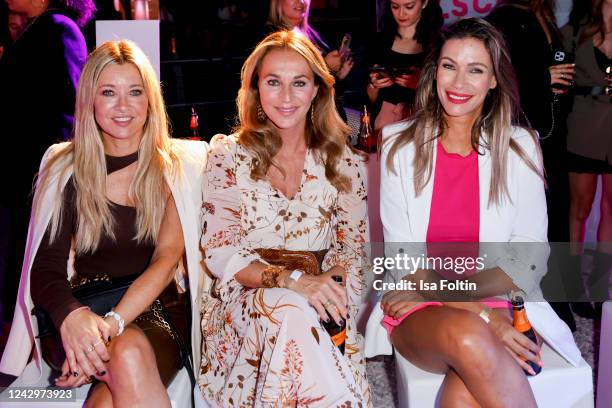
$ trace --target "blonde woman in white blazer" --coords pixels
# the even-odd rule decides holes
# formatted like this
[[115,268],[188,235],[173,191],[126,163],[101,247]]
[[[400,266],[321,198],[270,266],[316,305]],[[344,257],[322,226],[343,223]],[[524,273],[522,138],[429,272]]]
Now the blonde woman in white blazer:
[[[78,88],[74,137],[72,141],[51,146],[43,158],[37,183],[15,314],[10,335],[0,366],[2,372],[20,377],[32,353],[38,370],[25,383],[38,383],[42,370],[42,358],[61,369],[55,382],[55,386],[73,388],[94,381],[87,402],[87,406],[171,406],[165,386],[180,369],[179,347],[173,334],[164,329],[165,316],[157,320],[148,307],[164,292],[170,295],[182,324],[174,320],[186,343],[190,338],[187,311],[174,281],[179,263],[187,270],[192,299],[199,300],[197,288],[207,284],[200,282],[199,213],[202,200],[202,177],[208,148],[205,142],[187,142],[170,139],[160,86],[150,62],[136,44],[126,41],[104,43],[91,54],[84,68]],[[109,317],[101,317],[82,305],[72,294],[68,281],[73,277],[95,279],[107,274],[111,277],[135,276],[134,280]],[[45,354],[38,337],[38,325],[31,312],[35,304],[48,312],[61,337],[61,343],[54,346],[64,354]],[[193,302],[191,342],[194,359],[200,358],[199,306]],[[170,355],[167,365],[159,365]]]
[[[519,289],[528,293],[528,299],[541,299],[538,283],[545,271],[548,248],[546,243],[547,217],[539,144],[531,131],[513,126],[518,99],[512,66],[501,34],[483,19],[465,19],[444,30],[425,64],[417,92],[418,111],[413,121],[395,124],[384,128],[381,167],[381,212],[387,257],[395,255],[400,248],[409,255],[420,255],[427,244],[433,242],[479,242],[480,252],[488,251],[488,262],[482,276],[489,276],[490,290],[479,295],[489,298]],[[523,371],[534,374],[524,358],[540,364],[539,345],[530,341],[512,327],[507,301],[425,302],[411,291],[392,291],[386,293],[370,317],[366,332],[366,357],[391,353],[391,347],[421,369],[446,374],[440,397],[441,407],[460,402],[465,406],[535,407],[535,400]],[[569,330],[546,303],[528,303],[527,310],[532,324],[542,337],[571,362],[577,363],[581,358]],[[412,276],[405,271],[391,270],[392,279],[435,279],[436,272],[419,268]]]

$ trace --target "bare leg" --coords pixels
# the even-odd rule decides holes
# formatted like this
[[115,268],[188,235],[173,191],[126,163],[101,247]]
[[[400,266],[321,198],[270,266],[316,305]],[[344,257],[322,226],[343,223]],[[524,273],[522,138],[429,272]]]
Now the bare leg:
[[[501,342],[484,321],[474,313],[449,307],[430,307],[410,315],[392,333],[391,340],[397,351],[414,364],[427,371],[446,374],[451,368],[455,371],[469,392],[480,405],[493,408],[498,407],[536,407],[534,396],[523,371],[508,353]],[[460,388],[452,385],[446,392],[445,398],[454,399],[464,398]]]
[[441,390],[440,404],[441,408],[479,408],[481,407],[469,391],[463,381],[452,368],[448,370],[442,385]]
[[106,386],[96,386],[88,399],[87,407],[114,407],[118,408],[129,407],[170,407],[170,403],[166,389],[162,382],[157,368],[155,356],[151,345],[141,329],[134,325],[129,325],[121,336],[113,338],[110,347],[110,361],[107,365],[107,374],[102,378]]
[[569,175],[571,202],[570,200],[570,242],[574,243],[572,250],[572,255],[580,255],[583,251],[583,245],[585,237],[585,232],[586,222],[590,213],[595,195],[597,183],[597,175],[586,173],[576,173],[570,172]]
[[599,251],[610,254],[612,253],[612,174],[604,174],[602,177],[602,185],[603,189],[602,191],[601,214],[600,222],[598,228],[598,234]]

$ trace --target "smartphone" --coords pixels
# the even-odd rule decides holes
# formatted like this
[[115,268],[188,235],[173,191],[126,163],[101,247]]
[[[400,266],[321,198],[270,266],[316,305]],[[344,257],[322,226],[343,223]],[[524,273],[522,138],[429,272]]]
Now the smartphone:
[[372,73],[376,73],[378,78],[386,77],[390,77],[391,76],[390,74],[385,67],[379,66],[375,65],[377,66],[372,66],[369,68],[369,72]]
[[[573,52],[569,52],[562,49],[553,50],[553,59],[550,65],[555,65],[571,63],[575,63],[575,55]],[[550,87],[557,89],[563,90],[567,90],[568,86],[561,84],[554,84]],[[574,81],[569,81],[572,82]]]
[[343,63],[347,60],[350,55],[350,51],[349,51],[351,44],[352,37],[349,33],[345,33],[342,40],[341,44],[338,50],[340,56]]

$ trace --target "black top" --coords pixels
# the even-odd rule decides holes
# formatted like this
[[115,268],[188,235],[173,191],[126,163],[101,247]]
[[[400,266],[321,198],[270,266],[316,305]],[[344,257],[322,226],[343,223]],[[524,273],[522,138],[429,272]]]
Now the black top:
[[[425,56],[424,52],[413,54],[405,54],[392,50],[393,40],[394,39],[379,33],[370,46],[366,57],[368,69],[376,64],[388,70],[393,69],[398,69],[421,68],[424,62]],[[377,102],[378,104],[385,101],[395,105],[402,102],[410,105],[414,105],[415,90],[407,88],[395,84],[389,87],[380,89]],[[369,70],[368,72],[368,81],[369,79]]]
[[532,127],[545,136],[551,127],[551,109],[550,104],[552,99],[551,82],[548,67],[553,63],[553,50],[562,49],[561,39],[556,36],[554,27],[549,28],[552,38],[552,44],[549,44],[545,34],[535,14],[528,9],[507,4],[498,7],[486,18],[502,32],[510,49],[512,62],[518,81],[521,104],[522,109]]
[[[76,230],[77,215],[75,205],[76,191],[71,178],[64,190],[62,216],[59,232],[53,244],[49,245],[49,228],[43,238],[34,260],[31,273],[31,294],[33,303],[48,311],[58,330],[67,314],[82,306],[73,296],[67,277],[66,267],[73,237]],[[112,278],[133,275],[144,272],[150,262],[155,246],[150,242],[138,242],[135,238],[137,234],[136,221],[136,208],[117,204],[110,202],[110,208],[114,221],[113,230],[116,240],[112,240],[104,234],[95,252],[75,256],[74,269],[78,276],[91,278],[105,274]],[[108,174],[121,169],[137,161],[138,152],[122,157],[106,156]]]
[[598,66],[605,75],[606,70],[608,67],[612,67],[612,58],[608,58],[599,48],[595,47],[594,46],[594,50],[596,61]]

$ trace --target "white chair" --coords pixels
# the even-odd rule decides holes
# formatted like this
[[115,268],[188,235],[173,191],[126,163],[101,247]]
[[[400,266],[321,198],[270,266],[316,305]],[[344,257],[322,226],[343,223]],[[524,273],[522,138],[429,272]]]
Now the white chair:
[[[545,343],[542,348],[542,358],[544,365],[542,372],[536,376],[528,378],[539,408],[590,408],[594,407],[592,371],[587,362],[583,359],[578,367],[573,367]],[[437,406],[438,392],[442,383],[444,376],[428,372],[416,367],[395,351],[399,406],[403,408],[432,408]],[[503,376],[503,372],[498,374]]]
[[[38,384],[24,384],[21,377],[17,379],[7,388],[0,394],[0,408],[77,408],[82,407],[88,392],[90,385],[85,385],[75,390],[76,394],[76,401],[66,402],[8,402],[8,394],[11,389],[17,387],[29,387],[44,388],[49,387],[52,382],[52,370],[47,364],[43,363],[43,374]],[[192,388],[187,369],[183,368],[176,376],[170,384],[167,389],[171,402],[173,408],[191,408],[191,400]],[[37,369],[33,361],[25,367],[25,371],[29,372],[33,372]]]

